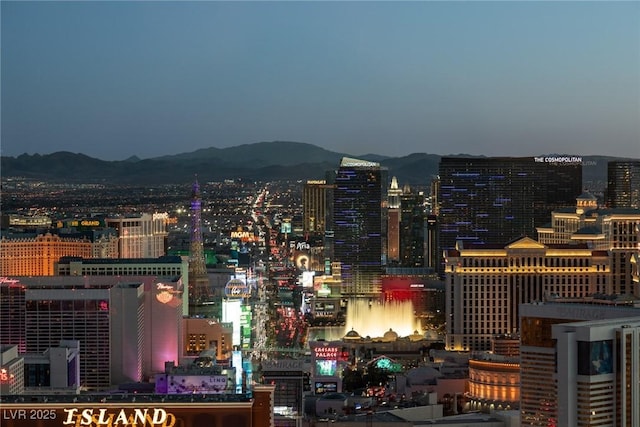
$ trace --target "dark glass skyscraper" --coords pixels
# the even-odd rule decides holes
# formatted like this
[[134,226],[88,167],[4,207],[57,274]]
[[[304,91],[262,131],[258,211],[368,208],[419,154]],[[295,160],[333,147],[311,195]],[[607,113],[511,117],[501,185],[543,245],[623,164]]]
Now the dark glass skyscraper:
[[573,206],[582,189],[582,161],[580,157],[557,156],[553,157],[497,158],[442,157],[439,168],[440,182],[439,209],[440,245],[443,250],[454,248],[456,240],[469,241],[475,244],[503,244],[522,236],[535,237],[536,227],[550,221],[551,212],[562,207]]
[[631,208],[640,209],[640,161],[610,161],[608,164],[608,174],[606,198],[607,206],[611,208]]
[[387,225],[385,212],[387,204],[387,170],[378,163],[344,157],[335,176],[333,198],[333,230],[334,234],[333,245],[334,261],[340,261],[344,295],[365,296],[380,293],[382,267],[385,262]]
[[401,212],[400,219],[400,265],[406,267],[424,267],[425,247],[425,225],[424,194],[412,191],[407,185],[400,197]]

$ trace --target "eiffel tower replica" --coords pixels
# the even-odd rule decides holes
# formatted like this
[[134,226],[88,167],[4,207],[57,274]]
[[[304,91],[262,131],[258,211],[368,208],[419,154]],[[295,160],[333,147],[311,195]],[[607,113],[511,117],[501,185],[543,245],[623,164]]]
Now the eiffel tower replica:
[[199,182],[198,184],[197,175],[192,187],[191,209],[191,233],[188,281],[189,279],[189,315],[209,315],[206,303],[211,301],[212,295],[209,278],[207,272],[204,253],[203,242],[201,212],[201,200]]

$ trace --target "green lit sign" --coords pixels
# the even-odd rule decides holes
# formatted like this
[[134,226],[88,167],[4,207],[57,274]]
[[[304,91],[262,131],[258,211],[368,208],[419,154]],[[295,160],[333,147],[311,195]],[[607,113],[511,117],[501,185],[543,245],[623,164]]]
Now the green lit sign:
[[387,371],[392,372],[402,372],[402,365],[388,358],[380,357],[375,363],[376,368]]

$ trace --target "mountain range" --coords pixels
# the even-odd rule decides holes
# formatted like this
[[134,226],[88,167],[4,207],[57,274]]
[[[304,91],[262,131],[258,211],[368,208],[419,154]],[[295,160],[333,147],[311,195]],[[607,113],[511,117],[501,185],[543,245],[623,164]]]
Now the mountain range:
[[[109,182],[122,185],[155,185],[191,182],[196,173],[200,181],[221,181],[227,179],[238,179],[261,181],[324,179],[327,171],[337,169],[343,156],[378,162],[389,170],[389,176],[396,176],[400,185],[427,186],[438,173],[438,167],[441,155],[422,153],[416,153],[401,157],[389,157],[373,154],[355,155],[330,151],[308,143],[280,141],[247,144],[226,148],[206,148],[191,152],[146,159],[134,157],[121,161],[104,161],[80,153],[58,152],[44,155],[36,154],[25,154],[15,157],[2,156],[0,160],[0,170],[2,178],[21,177],[46,181],[74,183]],[[606,186],[607,162],[619,158],[602,156],[583,156],[583,180],[586,185],[597,188]]]

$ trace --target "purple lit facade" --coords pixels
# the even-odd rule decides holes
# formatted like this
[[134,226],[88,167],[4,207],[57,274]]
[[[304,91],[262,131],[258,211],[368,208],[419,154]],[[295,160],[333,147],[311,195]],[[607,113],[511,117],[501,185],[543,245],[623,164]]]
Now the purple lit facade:
[[[136,382],[164,370],[166,361],[179,361],[182,325],[182,283],[179,278],[165,279],[156,276],[126,277],[106,276],[58,277],[20,278],[10,284],[15,288],[19,284],[24,296],[13,300],[4,297],[0,308],[3,313],[11,307],[17,319],[24,319],[24,328],[15,327],[21,322],[0,325],[0,339],[3,344],[19,344],[24,342],[26,352],[37,353],[58,345],[60,340],[78,340],[80,344],[81,385],[91,390],[105,389],[122,382]],[[10,285],[3,283],[3,288]]]

